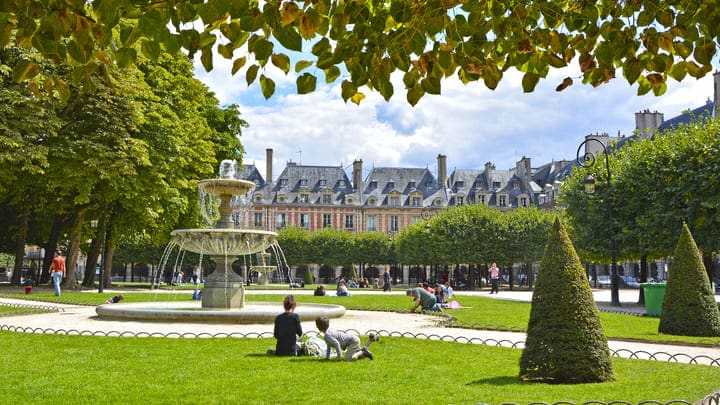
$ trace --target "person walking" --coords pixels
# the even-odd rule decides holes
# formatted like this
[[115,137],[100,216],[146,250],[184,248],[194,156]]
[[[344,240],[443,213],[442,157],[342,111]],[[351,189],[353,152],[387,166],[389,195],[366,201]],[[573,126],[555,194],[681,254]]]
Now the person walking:
[[60,251],[56,251],[50,267],[51,278],[52,278],[54,285],[55,292],[55,296],[61,296],[61,288],[60,286],[65,273],[65,259],[62,255]]
[[498,294],[499,292],[499,276],[500,272],[498,267],[497,267],[496,263],[492,263],[491,268],[490,266],[489,271],[491,282],[491,290],[490,294],[494,294],[492,293]]
[[387,292],[391,291],[391,280],[390,267],[386,265],[383,275],[383,292]]

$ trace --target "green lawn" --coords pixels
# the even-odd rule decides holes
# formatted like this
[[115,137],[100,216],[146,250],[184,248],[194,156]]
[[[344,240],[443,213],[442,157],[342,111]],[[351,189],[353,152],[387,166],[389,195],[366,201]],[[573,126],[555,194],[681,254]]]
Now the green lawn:
[[[480,296],[460,296],[458,299],[465,308],[446,310],[458,319],[456,327],[517,331],[524,331],[529,320],[530,304],[525,302],[499,300]],[[606,337],[614,339],[627,339],[657,342],[667,342],[711,345],[720,347],[720,338],[677,336],[658,333],[659,318],[601,312],[601,317]],[[403,295],[367,295],[358,294],[345,297],[330,296],[318,297],[310,295],[297,295],[296,299],[301,304],[305,302],[338,304],[350,309],[392,311],[408,311],[411,306],[411,299]],[[63,302],[87,305],[101,305],[115,293],[100,294],[89,292],[63,292],[62,297],[55,297],[51,290],[47,290],[26,296],[18,290],[18,294],[8,294],[6,289],[4,296],[19,298],[29,298],[50,302]],[[170,301],[188,301],[192,295],[192,290],[173,293],[159,292],[126,292],[124,302]],[[281,302],[283,298],[275,294],[246,295],[247,302]]]
[[516,402],[520,403],[569,401],[573,402],[625,400],[634,403],[650,399],[665,402],[680,399],[695,402],[720,388],[720,368],[716,367],[613,358],[615,381],[601,384],[551,385],[518,381],[520,350],[468,344],[386,337],[371,346],[376,359],[348,363],[322,360],[315,358],[276,358],[263,353],[275,344],[273,339],[197,339],[131,338],[24,334],[0,331],[3,349],[0,353],[0,361],[3,366],[3,383],[0,387],[0,403],[170,404],[183,403],[223,404],[240,403],[320,403],[339,404],[376,403],[389,404],[444,403],[463,404]]

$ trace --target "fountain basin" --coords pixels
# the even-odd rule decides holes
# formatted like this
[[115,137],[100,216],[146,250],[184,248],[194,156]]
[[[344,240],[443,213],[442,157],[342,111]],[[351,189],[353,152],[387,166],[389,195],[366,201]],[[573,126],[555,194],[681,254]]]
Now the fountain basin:
[[249,181],[232,178],[222,178],[220,179],[207,179],[199,181],[198,186],[200,189],[209,194],[218,196],[223,195],[243,195],[255,187],[255,183]]
[[[256,323],[273,323],[276,316],[285,311],[281,303],[259,303],[247,304],[241,309],[214,309],[202,308],[196,300],[192,302],[156,302],[107,304],[96,307],[96,313],[102,318],[151,321],[182,322],[251,324]],[[314,321],[317,317],[324,316],[331,318],[343,317],[346,310],[344,306],[327,304],[299,304],[294,311],[302,321]]]
[[171,240],[179,245],[182,249],[211,256],[242,256],[265,250],[277,242],[277,235],[275,232],[259,230],[237,229],[203,229],[182,229],[171,231]]

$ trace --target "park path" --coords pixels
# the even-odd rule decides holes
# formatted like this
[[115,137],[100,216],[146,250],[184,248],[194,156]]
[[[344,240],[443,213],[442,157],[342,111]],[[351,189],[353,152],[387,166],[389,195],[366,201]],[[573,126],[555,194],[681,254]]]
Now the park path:
[[[169,322],[156,322],[100,319],[96,314],[94,307],[55,304],[0,298],[0,304],[35,305],[60,308],[58,312],[0,318],[0,329],[32,333],[56,333],[105,335],[191,337],[234,336],[272,337],[273,324],[212,324]],[[330,324],[336,329],[356,331],[361,334],[378,331],[381,336],[402,336],[522,348],[525,340],[525,332],[493,331],[443,327],[437,316],[404,313],[348,310],[343,317],[332,319]],[[620,357],[715,365],[720,367],[720,346],[659,344],[614,340],[609,340],[610,350]],[[613,310],[633,312],[642,311],[635,303],[637,299],[637,290],[624,290],[621,294],[622,308],[609,308]],[[527,301],[531,300],[531,292],[521,291],[501,291],[499,295],[487,296],[497,299]],[[247,290],[247,295],[274,293],[281,295],[289,293],[300,294],[313,293],[308,290]],[[594,293],[600,309],[607,309],[609,305],[609,290],[599,290]],[[311,334],[317,331],[313,321],[302,323],[303,331]],[[384,294],[379,291],[352,290],[354,294]],[[456,297],[461,303],[463,295],[488,294],[473,292],[459,292]],[[404,294],[404,290],[399,289],[391,294]]]

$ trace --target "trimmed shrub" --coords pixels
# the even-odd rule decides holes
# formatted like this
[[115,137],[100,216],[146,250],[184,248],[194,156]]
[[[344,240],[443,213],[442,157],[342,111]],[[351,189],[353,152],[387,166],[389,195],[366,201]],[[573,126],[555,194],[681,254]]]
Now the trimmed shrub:
[[311,269],[307,266],[304,266],[305,270],[304,276],[303,277],[303,281],[305,285],[310,285],[314,284],[314,280],[313,278]]
[[520,359],[520,378],[524,380],[552,383],[587,383],[613,381],[613,373],[610,351],[588,280],[573,245],[560,221],[556,218],[548,239],[535,283],[525,346]]
[[683,223],[683,228],[677,244],[666,285],[659,328],[660,333],[689,336],[706,336],[711,337],[720,336],[720,315],[700,252],[687,225]]

